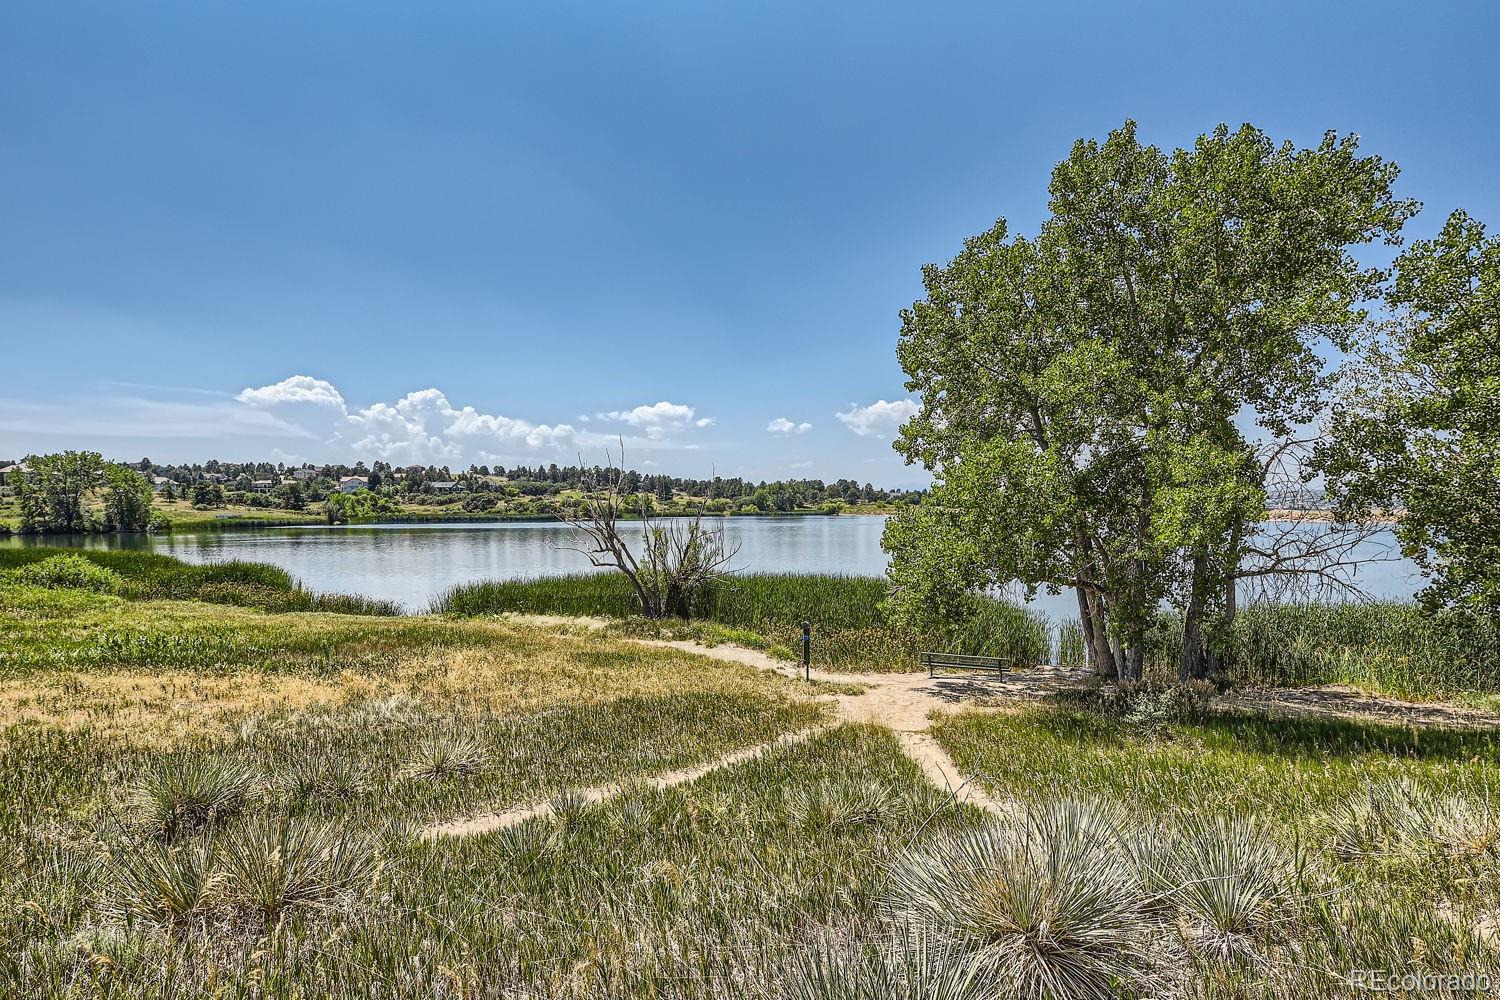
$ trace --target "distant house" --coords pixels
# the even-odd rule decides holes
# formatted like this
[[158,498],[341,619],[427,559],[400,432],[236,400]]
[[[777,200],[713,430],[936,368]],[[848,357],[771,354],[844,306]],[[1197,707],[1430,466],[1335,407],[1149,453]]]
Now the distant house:
[[210,472],[206,473],[202,476],[203,481],[215,483],[223,483],[227,481],[227,476],[223,474]]
[[340,477],[338,488],[341,493],[354,493],[368,488],[368,482],[365,477],[353,476],[347,477]]
[[450,493],[462,491],[463,487],[461,483],[448,481],[450,482],[431,482],[429,485],[434,493]]
[[317,477],[319,473],[312,469],[300,468],[292,472],[292,478],[298,481],[306,481]]
[[167,477],[156,475],[151,477],[151,482],[154,490],[159,493],[165,492],[175,485],[174,481]]
[[270,492],[276,487],[277,483],[272,480],[253,480],[250,485],[251,492]]
[[34,478],[34,473],[25,462],[6,465],[0,468],[0,487],[15,487],[22,478]]

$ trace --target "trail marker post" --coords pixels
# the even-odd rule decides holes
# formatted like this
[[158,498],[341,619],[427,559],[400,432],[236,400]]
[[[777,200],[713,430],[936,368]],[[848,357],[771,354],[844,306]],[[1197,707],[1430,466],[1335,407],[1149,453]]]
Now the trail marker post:
[[804,671],[804,679],[810,682],[810,635],[811,627],[809,621],[804,620],[802,623],[802,664]]

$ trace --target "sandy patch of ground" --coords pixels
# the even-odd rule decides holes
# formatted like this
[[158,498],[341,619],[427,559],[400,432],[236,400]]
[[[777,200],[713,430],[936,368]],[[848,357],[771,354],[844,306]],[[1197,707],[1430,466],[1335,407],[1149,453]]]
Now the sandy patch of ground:
[[1500,727],[1500,716],[1477,709],[1438,702],[1426,703],[1408,702],[1337,684],[1301,688],[1261,688],[1238,691],[1224,696],[1223,703],[1235,707],[1301,717],[1329,717],[1396,725],[1473,729]]

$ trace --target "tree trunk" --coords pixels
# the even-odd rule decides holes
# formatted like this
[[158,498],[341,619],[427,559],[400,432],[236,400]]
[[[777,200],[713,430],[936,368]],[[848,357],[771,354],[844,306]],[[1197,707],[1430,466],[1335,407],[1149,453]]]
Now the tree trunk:
[[1107,633],[1107,620],[1102,601],[1095,593],[1079,589],[1080,606],[1086,612],[1085,627],[1085,641],[1088,642],[1095,674],[1115,680],[1119,678],[1119,660],[1116,650]]
[[1184,613],[1183,640],[1179,664],[1179,681],[1197,680],[1205,678],[1208,669],[1207,656],[1203,639],[1202,620],[1207,597],[1207,557],[1200,553],[1193,556],[1189,598]]

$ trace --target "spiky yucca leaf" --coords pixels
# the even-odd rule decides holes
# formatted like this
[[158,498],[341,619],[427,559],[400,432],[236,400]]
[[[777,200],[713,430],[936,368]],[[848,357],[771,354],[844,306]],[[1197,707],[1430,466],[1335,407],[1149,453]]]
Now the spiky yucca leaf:
[[202,839],[178,845],[168,844],[154,838],[128,844],[117,852],[114,865],[114,899],[119,908],[127,915],[157,923],[175,925],[212,905],[221,879],[215,872],[216,851],[212,840]]
[[132,814],[146,831],[165,840],[171,840],[190,833],[238,811],[252,792],[255,782],[253,772],[245,765],[228,757],[206,754],[182,753],[163,758],[144,770],[132,787],[129,798]]
[[334,827],[283,818],[260,818],[239,826],[223,838],[221,849],[222,866],[226,875],[225,891],[227,899],[255,912],[270,921],[292,906],[327,904],[368,880],[376,868],[375,852],[364,839]]
[[1023,814],[972,833],[956,836],[907,856],[893,868],[890,906],[898,919],[931,929],[976,961],[984,988],[993,995],[1062,1000],[1092,1000],[1115,996],[1122,982],[1143,982],[1150,977],[1152,961],[1145,922],[1146,898],[1122,843],[1121,822],[1114,812],[1096,803],[1066,800],[1032,807]]

